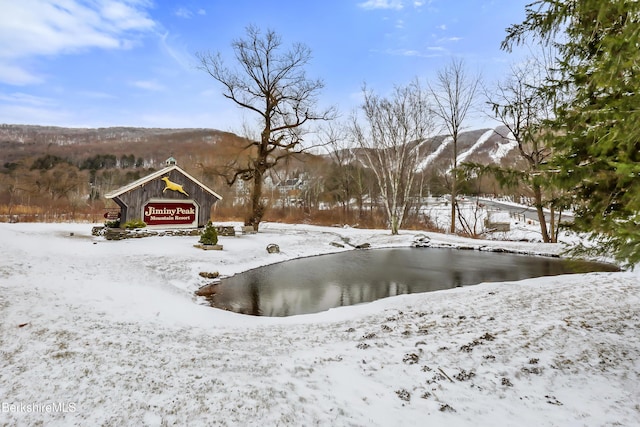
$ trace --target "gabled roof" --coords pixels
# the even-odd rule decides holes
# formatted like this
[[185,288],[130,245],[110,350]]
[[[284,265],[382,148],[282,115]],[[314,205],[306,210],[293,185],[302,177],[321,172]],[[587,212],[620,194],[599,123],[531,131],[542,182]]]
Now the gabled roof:
[[212,195],[220,200],[223,198],[176,165],[172,165],[167,167],[137,180],[129,184],[104,195],[108,199],[112,199],[143,185],[174,170],[176,170],[182,174]]
[[287,186],[295,186],[301,184],[302,184],[300,179],[298,178],[294,178],[292,179],[288,179],[283,182],[282,182],[278,185],[282,187]]

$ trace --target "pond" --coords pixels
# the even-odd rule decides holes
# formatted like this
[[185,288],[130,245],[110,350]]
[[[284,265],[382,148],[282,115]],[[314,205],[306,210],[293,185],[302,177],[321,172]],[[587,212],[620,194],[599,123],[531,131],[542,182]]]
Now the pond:
[[276,317],[321,312],[335,307],[353,305],[368,302],[395,295],[426,292],[478,284],[483,282],[514,281],[535,277],[598,271],[618,271],[617,267],[607,264],[556,258],[465,250],[426,248],[396,248],[390,249],[359,250],[292,260],[247,271],[222,280],[216,288],[216,293],[207,298],[211,306],[244,314]]

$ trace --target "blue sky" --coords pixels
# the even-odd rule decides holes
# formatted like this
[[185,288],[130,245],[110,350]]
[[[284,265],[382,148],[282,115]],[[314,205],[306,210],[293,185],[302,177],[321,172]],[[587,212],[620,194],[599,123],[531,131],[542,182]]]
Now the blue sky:
[[125,126],[156,127],[202,127],[240,132],[242,122],[252,120],[221,95],[221,88],[210,76],[197,69],[196,52],[220,52],[228,65],[234,64],[230,42],[244,36],[247,24],[273,30],[281,35],[285,46],[295,42],[305,43],[311,50],[313,57],[307,69],[309,77],[322,79],[326,84],[320,99],[322,106],[335,105],[345,115],[358,105],[363,82],[380,94],[388,93],[396,85],[404,85],[414,78],[429,80],[454,57],[463,59],[469,72],[480,73],[488,84],[505,75],[510,64],[518,62],[518,54],[509,54],[499,49],[506,27],[524,20],[524,6],[531,0],[325,0],[321,1],[207,0],[164,1],[158,0],[0,0],[0,123],[88,127]]

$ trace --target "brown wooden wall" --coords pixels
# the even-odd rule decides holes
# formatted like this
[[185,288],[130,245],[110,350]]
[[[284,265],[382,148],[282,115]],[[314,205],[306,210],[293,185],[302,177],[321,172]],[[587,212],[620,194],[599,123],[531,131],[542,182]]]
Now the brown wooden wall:
[[[151,199],[159,198],[178,201],[185,200],[193,200],[199,205],[197,222],[199,227],[204,227],[211,218],[211,210],[218,198],[213,195],[191,180],[177,170],[172,170],[166,175],[161,176],[114,198],[114,200],[121,208],[121,218],[120,222],[122,226],[128,221],[142,218],[142,207]],[[160,179],[164,176],[168,176],[169,180],[177,184],[180,184],[189,195],[188,197],[183,194],[176,191],[167,190],[163,193],[166,184]]]

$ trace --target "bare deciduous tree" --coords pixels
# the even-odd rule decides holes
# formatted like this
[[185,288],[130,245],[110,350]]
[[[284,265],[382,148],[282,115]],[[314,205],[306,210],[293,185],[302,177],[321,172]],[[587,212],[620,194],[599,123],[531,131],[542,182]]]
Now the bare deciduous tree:
[[280,35],[271,30],[264,33],[250,25],[246,30],[246,38],[233,41],[232,46],[238,68],[231,69],[225,66],[220,54],[202,53],[196,54],[200,62],[199,68],[206,72],[223,86],[223,96],[257,117],[260,134],[256,141],[249,138],[246,148],[249,154],[246,160],[234,162],[225,173],[229,185],[233,185],[238,178],[252,182],[250,214],[245,218],[245,225],[251,225],[257,231],[266,207],[262,199],[263,179],[266,171],[272,168],[282,159],[304,150],[302,143],[306,130],[305,126],[314,121],[332,119],[335,114],[332,108],[316,112],[317,96],[325,84],[320,80],[309,79],[304,71],[311,58],[311,50],[306,46],[297,42],[288,50],[284,50]]
[[382,98],[366,88],[363,89],[364,101],[362,109],[364,115],[362,119],[355,114],[352,119],[350,130],[355,141],[362,150],[369,166],[375,175],[392,234],[397,234],[402,224],[410,199],[414,178],[418,172],[420,144],[424,143],[428,137],[433,136],[434,124],[432,109],[429,104],[427,94],[416,80],[404,87],[396,87],[390,98]]
[[435,113],[441,121],[452,143],[451,164],[451,219],[450,232],[455,234],[456,226],[456,219],[458,184],[458,146],[459,136],[463,128],[464,123],[468,118],[476,96],[480,82],[480,77],[471,75],[466,71],[463,60],[452,59],[451,63],[437,72],[437,83],[430,87],[435,103]]
[[[551,68],[534,57],[533,58],[519,66],[513,66],[508,76],[496,85],[495,93],[488,95],[488,102],[496,119],[507,128],[508,135],[501,135],[506,138],[511,138],[516,142],[521,157],[526,160],[528,171],[523,174],[518,170],[519,182],[526,185],[531,191],[540,225],[541,233],[544,243],[556,241],[555,216],[552,209],[551,231],[547,225],[547,220],[543,209],[547,205],[553,206],[550,200],[544,200],[544,188],[549,182],[548,177],[543,171],[545,165],[551,156],[552,152],[545,142],[544,133],[544,121],[550,119],[553,106],[548,98],[540,94],[539,89],[547,71]],[[503,171],[501,176],[506,177],[509,171]]]
[[325,141],[325,148],[329,156],[332,161],[329,173],[325,180],[325,188],[330,193],[332,201],[337,201],[342,207],[342,222],[346,221],[349,210],[351,196],[350,192],[351,188],[351,175],[349,172],[348,164],[355,158],[344,132],[344,127],[335,127],[330,124],[323,129],[320,138]]
[[365,179],[361,162],[358,158],[356,149],[349,139],[349,131],[347,123],[337,126],[329,126],[325,127],[322,138],[332,163],[329,171],[330,175],[326,181],[326,188],[329,192],[332,200],[339,203],[342,207],[341,220],[344,224],[351,218],[351,202],[355,198],[358,208],[358,214],[362,216],[363,199],[366,189]]

